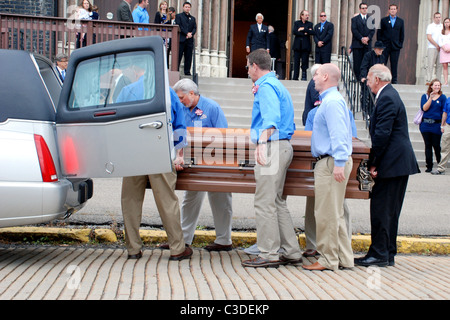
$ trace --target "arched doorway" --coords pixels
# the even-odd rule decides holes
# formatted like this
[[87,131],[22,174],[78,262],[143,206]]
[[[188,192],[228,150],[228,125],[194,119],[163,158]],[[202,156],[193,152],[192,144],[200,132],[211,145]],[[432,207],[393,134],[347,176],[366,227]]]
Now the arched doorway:
[[292,0],[283,0],[274,2],[273,0],[234,0],[234,14],[233,25],[232,40],[233,44],[232,49],[232,61],[231,65],[230,76],[238,78],[247,78],[247,73],[245,69],[247,52],[245,48],[247,35],[250,25],[256,23],[255,18],[257,13],[262,13],[264,16],[264,24],[273,26],[276,34],[282,45],[281,56],[282,77],[284,78],[286,62],[287,50],[285,46],[288,37],[289,13],[290,7],[289,5]]

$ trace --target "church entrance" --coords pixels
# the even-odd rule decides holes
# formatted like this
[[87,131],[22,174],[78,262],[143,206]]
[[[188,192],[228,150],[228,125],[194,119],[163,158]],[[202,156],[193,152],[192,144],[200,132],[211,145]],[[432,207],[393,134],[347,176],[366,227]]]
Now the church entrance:
[[273,26],[280,44],[281,60],[277,65],[278,73],[281,79],[285,79],[286,69],[286,62],[289,57],[286,47],[286,41],[291,32],[290,28],[292,21],[290,21],[290,8],[292,8],[292,0],[282,0],[278,1],[268,0],[232,0],[234,3],[234,11],[232,5],[232,20],[231,18],[232,28],[231,39],[232,43],[230,71],[230,76],[238,78],[247,78],[247,72],[245,68],[247,52],[246,51],[246,40],[248,31],[251,25],[256,23],[255,18],[258,13],[262,13],[264,17],[263,24]]

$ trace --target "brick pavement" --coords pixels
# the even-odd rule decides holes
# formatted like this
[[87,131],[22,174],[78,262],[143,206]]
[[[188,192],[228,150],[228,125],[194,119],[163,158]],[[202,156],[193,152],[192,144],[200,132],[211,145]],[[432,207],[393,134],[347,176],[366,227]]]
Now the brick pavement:
[[[422,300],[450,300],[450,256],[397,255],[395,267],[379,268],[368,268],[356,267],[352,270],[313,272],[303,270],[300,266],[282,266],[278,269],[250,268],[242,268],[241,261],[250,257],[241,250],[217,253],[195,248],[192,259],[179,262],[169,261],[169,252],[147,247],[141,260],[126,260],[127,254],[125,248],[94,246],[16,246],[0,245],[0,300],[24,299],[37,300],[182,300],[190,301],[223,300]],[[305,264],[313,263],[315,259],[304,260]]]

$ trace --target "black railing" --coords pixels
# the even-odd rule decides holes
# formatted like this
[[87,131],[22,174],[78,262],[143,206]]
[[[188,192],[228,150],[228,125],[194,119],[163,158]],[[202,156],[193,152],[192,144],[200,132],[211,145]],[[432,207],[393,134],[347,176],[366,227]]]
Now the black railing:
[[375,97],[366,84],[358,81],[354,72],[352,63],[346,47],[341,47],[341,58],[340,62],[341,76],[346,92],[351,110],[354,116],[357,113],[361,112],[363,120],[366,120],[366,128],[368,128],[370,123],[370,119],[375,103]]

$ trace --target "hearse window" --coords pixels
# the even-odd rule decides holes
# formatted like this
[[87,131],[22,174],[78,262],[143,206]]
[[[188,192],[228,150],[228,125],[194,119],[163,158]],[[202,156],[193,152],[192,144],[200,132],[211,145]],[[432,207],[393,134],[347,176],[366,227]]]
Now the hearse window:
[[153,52],[147,51],[140,51],[138,52],[130,52],[99,57],[81,62],[77,67],[69,100],[69,109],[90,108],[100,108],[109,106],[113,104],[124,104],[132,102],[150,100],[155,96],[155,64]]

